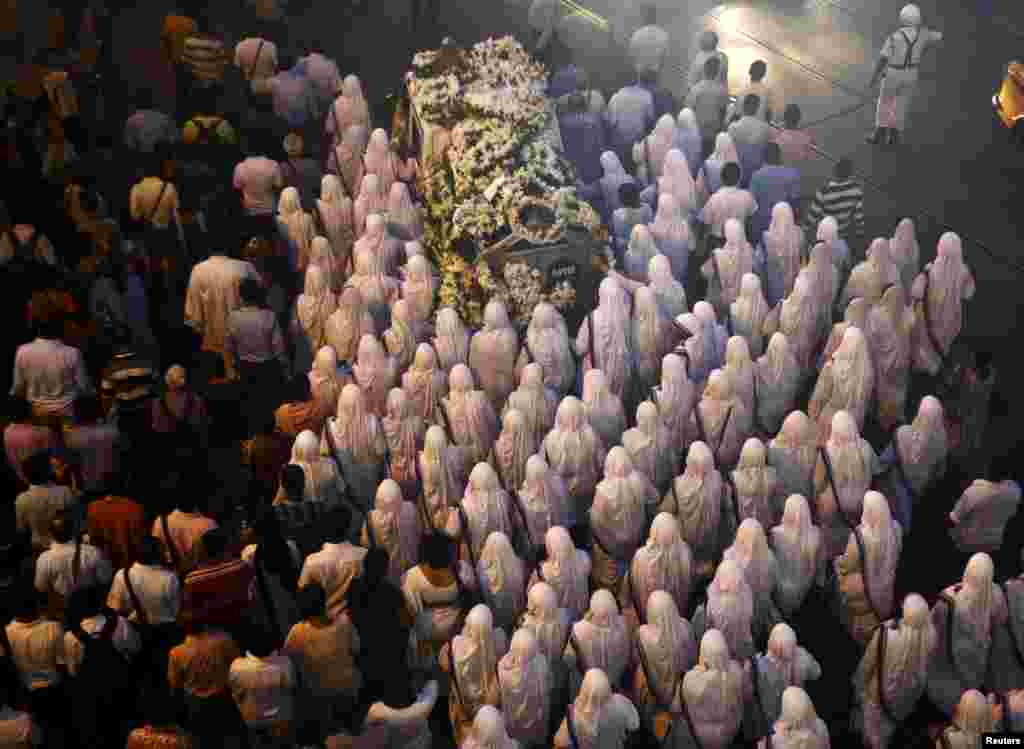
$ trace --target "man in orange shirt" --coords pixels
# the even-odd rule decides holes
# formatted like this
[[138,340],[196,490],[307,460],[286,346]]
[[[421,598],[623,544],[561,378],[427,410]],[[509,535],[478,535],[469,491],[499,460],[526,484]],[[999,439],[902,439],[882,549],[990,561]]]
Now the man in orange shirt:
[[143,506],[128,496],[127,482],[122,474],[118,473],[107,477],[109,495],[89,505],[87,515],[87,527],[91,542],[102,550],[111,560],[115,569],[125,569],[131,566],[137,559],[142,540],[147,532]]

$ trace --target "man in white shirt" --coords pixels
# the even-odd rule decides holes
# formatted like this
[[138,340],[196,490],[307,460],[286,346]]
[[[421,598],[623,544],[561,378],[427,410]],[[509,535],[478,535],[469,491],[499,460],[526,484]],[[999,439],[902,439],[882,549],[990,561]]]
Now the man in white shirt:
[[87,374],[81,350],[61,342],[60,338],[63,333],[63,317],[58,309],[33,309],[33,315],[38,334],[34,341],[19,346],[16,351],[10,395],[21,397],[31,402],[35,414],[41,416],[70,416],[72,403],[81,394],[93,392],[92,384]]
[[277,47],[273,42],[260,38],[251,37],[242,40],[235,46],[234,64],[241,72],[245,80],[250,81],[269,78],[277,73],[278,57]]
[[624,168],[629,172],[633,171],[632,145],[648,134],[654,126],[656,117],[654,97],[652,93],[637,83],[622,88],[614,94],[609,101],[605,112],[605,121],[608,127],[610,145],[618,156]]
[[725,114],[729,104],[729,97],[727,87],[720,79],[720,58],[710,57],[705,63],[704,78],[691,88],[685,101],[685,107],[692,109],[697,120],[704,146],[704,154],[711,153],[717,133],[721,130]]
[[299,588],[311,583],[319,584],[324,590],[327,598],[327,609],[329,618],[333,621],[339,617],[344,609],[349,588],[353,579],[361,573],[363,560],[368,550],[345,541],[324,543],[321,551],[310,554],[305,560],[297,586]]
[[774,93],[770,86],[764,82],[767,72],[767,64],[762,60],[758,60],[751,64],[749,71],[750,83],[737,94],[736,101],[729,109],[726,120],[730,122],[742,116],[742,104],[748,94],[756,94],[759,98],[759,106],[756,116],[767,122],[771,122],[776,114],[781,112],[776,103]]
[[252,632],[245,655],[234,660],[230,667],[229,682],[232,696],[249,731],[251,746],[259,746],[274,745],[290,736],[295,713],[297,682],[295,666],[291,659],[273,648],[262,633]]
[[64,689],[64,628],[60,623],[45,617],[45,598],[35,590],[24,590],[16,603],[15,618],[4,627],[12,653],[4,644],[0,644],[0,656],[11,659],[24,688],[28,690],[35,718],[47,726],[56,746],[60,746],[58,736],[63,737],[62,729],[66,722],[65,712],[67,705]]
[[244,278],[259,279],[258,271],[252,263],[231,257],[222,249],[214,249],[210,258],[196,265],[192,271],[186,295],[185,308],[186,323],[202,337],[202,350],[224,354],[227,322],[230,313],[240,306],[239,286]]
[[99,585],[108,585],[112,577],[112,567],[110,562],[97,547],[77,539],[72,533],[70,519],[65,512],[60,512],[51,524],[51,535],[54,539],[49,548],[40,555],[36,563],[34,584],[39,593],[57,596],[65,601],[74,591]]
[[69,487],[58,485],[54,482],[53,470],[49,454],[45,453],[37,453],[25,461],[23,471],[30,484],[29,489],[17,496],[15,505],[16,525],[18,531],[31,530],[32,548],[37,554],[48,549],[53,541],[51,534],[52,523],[59,513],[72,509],[77,505],[77,498]]
[[740,167],[731,161],[722,168],[722,187],[711,196],[701,212],[699,219],[707,229],[712,250],[724,243],[724,225],[729,218],[736,218],[745,228],[757,209],[757,204],[750,192],[739,188]]
[[249,215],[272,215],[276,205],[275,193],[283,188],[284,182],[280,166],[277,162],[262,156],[248,157],[235,167],[233,179],[234,189],[240,191],[243,207]]
[[[122,616],[127,617],[129,621],[153,627],[176,624],[180,602],[179,594],[180,586],[178,576],[163,563],[163,551],[160,540],[154,536],[145,536],[141,542],[138,561],[126,570],[122,569],[115,573],[107,599],[107,605]],[[131,592],[127,583],[131,582]]]
[[715,79],[724,86],[728,86],[728,58],[718,47],[718,35],[714,32],[709,30],[702,33],[699,42],[699,52],[695,57],[688,74],[688,88],[694,88],[704,77],[705,64],[708,59],[716,57],[719,61],[719,67]]
[[[139,634],[131,624],[112,610],[101,605],[95,590],[86,588],[76,592],[72,597],[70,607],[73,618],[80,618],[81,628],[88,637],[108,636],[115,649],[127,661],[133,660],[143,650]],[[64,634],[64,662],[71,676],[76,676],[84,661],[86,647],[73,632],[69,631]]]
[[179,501],[179,508],[165,516],[157,517],[154,521],[151,533],[164,546],[164,561],[173,568],[177,568],[182,577],[198,566],[198,556],[201,546],[198,541],[208,531],[218,527],[217,522],[201,513],[198,508],[196,496],[186,488],[186,492]]
[[741,174],[741,187],[747,187],[752,176],[764,163],[764,150],[771,137],[771,126],[757,115],[760,107],[760,98],[755,94],[748,94],[742,104],[743,116],[729,126],[728,132],[735,146],[740,160]]
[[647,5],[644,9],[645,16],[644,21],[645,25],[633,33],[630,43],[630,53],[636,74],[639,77],[645,73],[653,73],[660,76],[669,44],[669,37],[667,32],[656,23],[656,9],[654,5]]

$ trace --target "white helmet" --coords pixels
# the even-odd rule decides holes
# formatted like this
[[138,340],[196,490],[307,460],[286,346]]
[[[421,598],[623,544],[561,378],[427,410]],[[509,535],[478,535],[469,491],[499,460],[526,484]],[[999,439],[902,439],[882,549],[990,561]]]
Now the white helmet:
[[920,26],[922,22],[921,12],[918,6],[913,4],[905,5],[900,13],[900,22],[905,25],[910,26]]

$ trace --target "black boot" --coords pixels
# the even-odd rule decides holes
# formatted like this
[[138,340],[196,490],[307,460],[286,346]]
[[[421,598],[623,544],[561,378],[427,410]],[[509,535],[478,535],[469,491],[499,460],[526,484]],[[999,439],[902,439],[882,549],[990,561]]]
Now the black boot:
[[877,145],[884,142],[885,128],[876,127],[872,134],[865,138],[866,143],[873,145]]
[[888,143],[892,146],[897,146],[901,145],[901,134],[899,130],[895,129],[889,129],[889,138]]

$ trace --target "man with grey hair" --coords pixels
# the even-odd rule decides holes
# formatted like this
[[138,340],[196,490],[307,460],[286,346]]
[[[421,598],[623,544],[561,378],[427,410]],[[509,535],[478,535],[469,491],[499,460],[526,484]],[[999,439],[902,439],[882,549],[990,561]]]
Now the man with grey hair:
[[868,143],[882,145],[898,145],[905,127],[907,114],[918,83],[918,71],[924,50],[930,43],[942,41],[943,34],[923,27],[921,12],[917,5],[905,5],[900,13],[900,28],[888,36],[881,51],[870,85],[872,89],[881,82],[876,114],[876,126],[874,132],[866,139]]
[[657,25],[657,14],[655,6],[649,2],[643,6],[644,16],[644,25],[632,34],[629,47],[630,56],[637,76],[639,77],[646,73],[660,76],[669,44],[669,35],[661,26]]

